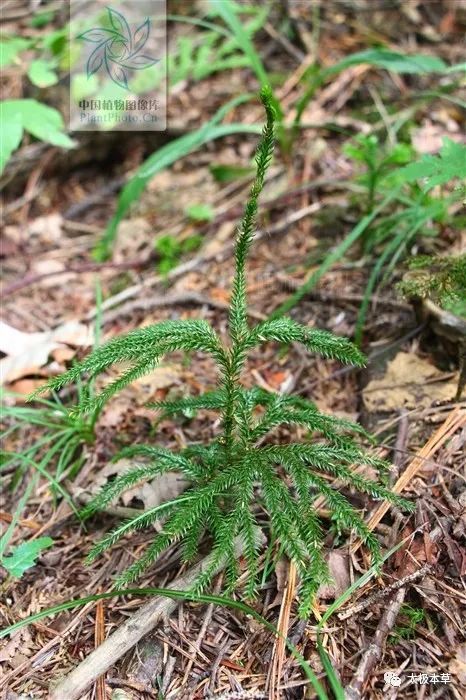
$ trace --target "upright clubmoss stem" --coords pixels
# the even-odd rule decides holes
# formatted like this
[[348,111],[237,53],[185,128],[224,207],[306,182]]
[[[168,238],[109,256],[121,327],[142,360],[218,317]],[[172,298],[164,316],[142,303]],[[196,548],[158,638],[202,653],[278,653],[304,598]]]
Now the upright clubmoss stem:
[[244,361],[244,352],[241,346],[248,331],[247,314],[246,261],[254,236],[258,206],[258,200],[264,185],[265,176],[273,154],[274,140],[275,111],[273,107],[273,96],[270,88],[267,86],[261,89],[260,97],[266,113],[266,120],[256,152],[255,158],[257,166],[257,170],[237,236],[235,250],[235,274],[232,289],[229,318],[229,333],[231,342],[229,371],[224,383],[226,402],[223,418],[224,433],[223,438],[226,450],[230,452],[233,442],[235,406],[235,395]]

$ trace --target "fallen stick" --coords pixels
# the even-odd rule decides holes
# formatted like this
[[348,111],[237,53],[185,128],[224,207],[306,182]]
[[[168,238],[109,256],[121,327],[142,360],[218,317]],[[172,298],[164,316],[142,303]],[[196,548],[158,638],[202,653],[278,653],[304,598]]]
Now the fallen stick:
[[345,690],[345,700],[361,700],[362,694],[362,689],[372,670],[382,655],[385,640],[393,627],[406,595],[407,589],[405,585],[396,592],[388,604],[380,620],[375,633],[374,639],[365,652],[349,686]]
[[[373,640],[365,651],[349,685],[345,689],[345,700],[361,700],[363,696],[363,689],[372,671],[382,656],[386,639],[394,626],[409,587],[418,579],[426,575],[432,567],[427,563],[414,573],[406,576],[391,586],[392,595],[387,602],[383,613],[378,624]],[[430,533],[432,542],[436,542],[443,534],[441,527],[437,527]],[[366,600],[358,609],[364,609],[368,603],[375,601],[379,596],[375,595]],[[358,606],[353,607],[349,614],[353,614]],[[339,619],[345,619],[341,615]]]
[[340,620],[344,620],[365,609],[378,600],[391,594],[398,590],[399,588],[406,587],[407,584],[410,584],[425,576],[431,568],[431,564],[425,564],[422,568],[407,576],[391,584],[385,588],[378,591],[361,602],[354,605],[343,612],[336,614]]
[[[130,316],[137,311],[151,311],[157,308],[164,307],[170,307],[179,304],[187,304],[204,305],[225,311],[229,309],[229,305],[225,302],[219,301],[193,291],[187,290],[179,293],[167,294],[156,296],[150,296],[146,298],[138,298],[103,314],[102,323],[109,324],[113,322],[117,319],[124,316]],[[263,321],[267,318],[265,315],[253,309],[248,309],[248,315],[252,318]]]
[[[127,652],[133,647],[163,619],[169,616],[176,608],[179,601],[168,598],[155,597],[143,605],[129,618],[109,637],[93,651],[55,687],[51,689],[49,700],[79,700],[83,694],[96,679],[103,674]],[[199,574],[209,566],[211,559],[210,555],[193,567],[183,576],[178,578],[167,587],[172,590],[186,590],[190,588]],[[236,558],[240,557],[243,551],[243,541],[239,538],[235,539],[235,554]],[[215,574],[222,570],[226,562],[224,561],[217,566]]]

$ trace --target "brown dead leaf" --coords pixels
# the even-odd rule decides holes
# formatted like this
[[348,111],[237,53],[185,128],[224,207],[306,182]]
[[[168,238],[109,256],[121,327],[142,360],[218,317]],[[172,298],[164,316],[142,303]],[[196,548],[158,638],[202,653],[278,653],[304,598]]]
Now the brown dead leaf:
[[264,377],[268,385],[272,387],[276,391],[281,393],[285,391],[289,383],[292,379],[292,374],[288,371],[274,371],[264,370]]
[[27,628],[24,628],[13,634],[10,640],[6,642],[4,646],[0,650],[0,663],[10,662],[19,648],[29,652],[32,645],[32,638],[30,633]]
[[143,404],[154,398],[157,391],[161,389],[166,389],[180,384],[183,370],[182,365],[163,365],[155,368],[147,375],[136,380],[133,385],[138,394],[138,403]]
[[127,397],[116,397],[115,399],[105,405],[102,413],[99,418],[99,428],[114,428],[119,425],[124,418],[128,413],[129,406]]
[[325,600],[338,598],[350,586],[349,561],[348,554],[338,550],[331,550],[326,558],[330,573],[333,583],[329,585],[325,584],[321,585],[317,593],[317,598]]
[[32,237],[37,236],[44,243],[57,243],[62,236],[62,231],[63,217],[58,213],[54,213],[45,216],[39,217],[32,221],[28,227],[28,234]]
[[276,581],[276,587],[278,592],[282,593],[287,585],[288,579],[289,561],[284,557],[280,557],[276,563],[275,567]]
[[466,643],[464,643],[459,646],[457,650],[454,658],[450,661],[449,666],[449,672],[457,676],[460,683],[466,686]]
[[139,499],[143,504],[145,509],[150,509],[176,498],[187,489],[188,483],[178,472],[166,472],[153,480],[136,487],[123,493],[121,498],[125,506],[129,505],[133,499]]
[[[44,379],[35,379],[28,378],[24,379],[21,379],[12,383],[9,387],[10,391],[16,394],[20,395],[25,398],[37,390],[40,386],[44,385],[45,381]],[[16,400],[21,400],[18,396]]]
[[153,236],[152,228],[147,220],[141,217],[137,217],[126,221],[122,221],[119,226],[119,231],[113,251],[113,261],[117,263],[126,262],[130,258],[141,257],[141,252],[150,246]]
[[93,341],[93,334],[89,327],[76,321],[70,321],[57,328],[44,332],[27,333],[18,330],[6,323],[0,321],[0,350],[7,356],[0,360],[0,383],[7,383],[31,374],[36,374],[47,362],[49,357],[55,350],[62,349],[70,350],[67,345],[78,347],[91,345]]
[[[141,501],[145,509],[153,508],[161,504],[177,497],[187,488],[188,482],[176,472],[167,472],[149,482],[144,483],[124,492],[121,497],[121,502],[126,506],[130,505],[134,499]],[[112,478],[120,475],[126,472],[137,463],[143,463],[144,459],[129,459],[123,458],[114,463],[107,464],[104,468],[100,470],[93,483],[91,493],[97,493]]]
[[218,302],[228,304],[230,297],[230,293],[227,289],[219,287],[215,287],[211,289],[211,298]]
[[403,408],[409,409],[430,407],[433,402],[439,402],[449,400],[455,395],[457,383],[457,377],[445,381],[443,373],[430,363],[413,353],[399,352],[392,361],[388,363],[385,375],[381,378],[372,380],[363,391],[363,399],[366,409],[371,412],[389,412]]
[[227,241],[232,237],[236,227],[236,223],[231,221],[226,221],[221,224],[215,237],[206,244],[203,251],[205,256],[215,255],[224,249],[226,241]]

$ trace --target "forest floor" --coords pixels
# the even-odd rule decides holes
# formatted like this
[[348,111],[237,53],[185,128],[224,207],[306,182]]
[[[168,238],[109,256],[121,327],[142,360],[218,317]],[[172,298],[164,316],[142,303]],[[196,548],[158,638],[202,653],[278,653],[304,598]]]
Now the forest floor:
[[[321,638],[342,687],[359,684],[358,698],[461,698],[466,681],[465,604],[465,474],[466,402],[453,400],[459,372],[455,352],[428,323],[417,320],[412,307],[394,288],[404,269],[400,263],[388,282],[371,297],[364,329],[364,349],[369,359],[367,368],[359,371],[288,348],[272,346],[252,356],[243,380],[273,391],[293,391],[314,401],[321,410],[361,421],[377,437],[377,452],[394,462],[393,484],[417,505],[412,516],[391,509],[377,519],[380,504],[357,502],[366,520],[372,523],[385,553],[398,546],[379,574],[363,584],[326,622]],[[232,241],[252,179],[248,173],[228,184],[219,183],[208,168],[213,164],[248,166],[254,151],[256,136],[232,136],[212,142],[154,177],[119,229],[109,262],[96,263],[91,254],[115,208],[120,184],[152,151],[144,136],[134,133],[122,144],[110,142],[95,158],[86,136],[77,135],[82,162],[64,160],[51,145],[42,150],[24,174],[19,167],[6,186],[2,246],[4,277],[2,316],[7,325],[1,351],[18,360],[7,381],[6,405],[23,408],[26,396],[49,376],[59,373],[76,357],[84,357],[95,338],[95,317],[103,339],[168,318],[205,318],[223,334],[233,269]],[[248,292],[251,321],[266,317],[319,266],[321,260],[359,220],[357,166],[341,151],[344,141],[367,127],[365,115],[384,99],[396,114],[414,105],[410,121],[419,153],[432,152],[442,136],[460,137],[465,119],[459,107],[439,99],[413,101],[414,92],[429,89],[429,78],[388,74],[360,66],[348,68],[315,95],[292,153],[276,153],[260,204],[259,231],[248,266]],[[82,698],[91,699],[306,698],[316,697],[298,662],[260,623],[241,612],[219,606],[180,602],[175,612],[115,665]],[[10,544],[48,535],[54,542],[18,580],[4,576],[2,612],[6,626],[59,603],[111,590],[114,576],[125,569],[153,538],[150,531],[136,531],[88,566],[84,561],[88,549],[130,509],[152,508],[160,494],[146,487],[132,489],[107,513],[96,516],[83,527],[69,505],[33,467],[21,460],[3,470],[0,523],[5,529],[19,514]],[[163,419],[156,425],[146,402],[178,395],[195,395],[216,385],[214,369],[206,357],[173,355],[149,376],[134,383],[106,406],[97,422],[94,442],[78,445],[76,474],[60,476],[60,484],[79,506],[125,466],[110,461],[121,446],[153,440],[170,448],[208,440],[219,430],[208,411],[188,420]],[[0,683],[6,699],[47,698],[49,686],[64,676],[143,604],[142,597],[126,595],[88,604],[27,625],[8,638],[0,652]],[[367,47],[371,31],[397,50],[435,54],[451,64],[464,59],[464,6],[460,3],[406,3],[403,12],[380,2],[372,13],[368,2],[359,13],[345,3],[330,3],[322,11],[319,57],[325,63]],[[371,566],[363,547],[330,529],[326,543],[335,585],[320,590],[309,621],[297,617],[294,574],[285,558],[274,566],[263,556],[264,582],[254,608],[288,637],[322,680],[327,677],[316,644],[318,622],[331,604]],[[373,259],[353,247],[290,312],[299,321],[352,338]],[[201,125],[238,92],[258,89],[252,73],[244,68],[188,83],[170,97],[168,138]],[[302,62],[264,29],[257,39],[270,70],[289,74],[281,103],[285,109],[295,101]],[[176,546],[170,549],[138,583],[138,587],[162,587],[184,573]],[[420,251],[454,255],[466,246],[459,230],[446,224],[417,244]],[[167,276],[160,274],[160,256],[154,243],[162,234],[180,242],[195,238],[202,242],[195,252],[179,256]],[[48,428],[25,422],[4,438],[5,450],[25,455]],[[207,203],[214,212],[212,221],[195,223],[184,214],[187,206]],[[260,109],[242,105],[235,109],[235,122],[261,121]],[[179,482],[164,484],[166,499],[179,492]],[[400,687],[386,681],[389,670],[402,677]],[[373,668],[368,658],[374,643],[379,655]],[[71,407],[76,397],[72,389],[61,397]],[[59,454],[46,465],[52,474]],[[212,590],[221,590],[221,573]],[[388,119],[382,103],[380,122]],[[4,417],[6,430],[14,419]]]

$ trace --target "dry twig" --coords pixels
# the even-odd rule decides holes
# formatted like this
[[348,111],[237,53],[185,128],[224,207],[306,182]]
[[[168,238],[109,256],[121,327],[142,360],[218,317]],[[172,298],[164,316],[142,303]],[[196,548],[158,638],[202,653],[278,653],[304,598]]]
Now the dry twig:
[[340,620],[344,620],[365,609],[381,598],[385,597],[403,587],[405,587],[410,584],[426,575],[431,568],[431,564],[427,564],[415,572],[391,584],[383,589],[378,591],[364,600],[354,605],[342,612],[337,614]]
[[283,595],[277,627],[279,633],[275,640],[272,655],[272,660],[271,669],[269,677],[269,700],[279,700],[280,697],[278,689],[282,673],[283,664],[285,659],[286,641],[288,636],[288,632],[291,608],[296,592],[296,579],[297,575],[296,566],[290,561],[288,569],[288,578]]
[[373,668],[381,657],[384,643],[390,631],[393,627],[400,609],[403,603],[406,593],[406,587],[404,586],[397,591],[388,604],[379,622],[373,641],[366,650],[350,683],[345,690],[345,700],[360,700],[362,696],[362,689]]

